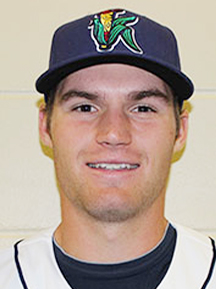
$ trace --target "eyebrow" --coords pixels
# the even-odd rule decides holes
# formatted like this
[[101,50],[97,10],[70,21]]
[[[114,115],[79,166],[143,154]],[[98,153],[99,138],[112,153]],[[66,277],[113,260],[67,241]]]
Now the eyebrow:
[[169,103],[171,100],[171,96],[167,93],[165,93],[158,89],[152,89],[148,90],[145,90],[137,92],[134,93],[134,92],[129,95],[129,97],[131,100],[138,101],[147,98],[154,97],[158,97],[162,99],[167,103]]
[[60,100],[60,103],[66,102],[68,100],[72,98],[78,97],[83,98],[90,100],[94,100],[98,98],[98,95],[94,94],[95,93],[90,93],[86,91],[72,90],[70,90],[68,91],[61,96],[59,102]]

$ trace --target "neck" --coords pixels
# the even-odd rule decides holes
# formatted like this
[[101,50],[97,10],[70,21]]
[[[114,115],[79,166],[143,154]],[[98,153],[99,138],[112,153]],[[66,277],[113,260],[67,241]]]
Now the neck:
[[166,230],[167,222],[164,216],[164,202],[163,197],[157,199],[148,211],[133,219],[120,223],[104,223],[87,218],[76,213],[68,207],[70,204],[62,202],[62,221],[55,233],[55,238],[58,244],[69,254],[81,260],[85,261],[101,263],[111,263],[127,261],[138,257],[146,253],[155,247],[162,239]]

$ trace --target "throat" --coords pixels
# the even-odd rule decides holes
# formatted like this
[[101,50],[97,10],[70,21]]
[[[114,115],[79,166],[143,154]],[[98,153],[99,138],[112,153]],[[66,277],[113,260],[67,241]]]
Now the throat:
[[[65,230],[61,231],[57,230],[54,236],[56,243],[68,254],[79,260],[87,262],[104,263],[104,264],[113,263],[126,262],[130,260],[135,259],[149,252],[158,246],[163,240],[166,234],[168,226],[166,221],[161,228],[157,230],[157,235],[151,235],[148,231],[140,233],[139,229],[135,226],[131,229],[127,222],[124,224],[118,224],[100,223],[94,228],[85,228],[81,226],[78,228],[79,234],[73,233],[69,235]],[[73,238],[75,234],[77,238]]]

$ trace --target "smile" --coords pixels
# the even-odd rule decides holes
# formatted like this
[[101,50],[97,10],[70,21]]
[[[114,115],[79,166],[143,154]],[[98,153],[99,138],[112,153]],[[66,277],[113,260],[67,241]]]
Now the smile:
[[137,164],[132,164],[122,163],[118,164],[114,163],[99,163],[95,164],[91,163],[86,164],[91,168],[96,169],[113,170],[132,170],[137,168],[140,166]]

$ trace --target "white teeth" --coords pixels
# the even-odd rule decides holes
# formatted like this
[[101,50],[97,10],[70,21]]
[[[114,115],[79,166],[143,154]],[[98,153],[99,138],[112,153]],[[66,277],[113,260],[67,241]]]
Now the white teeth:
[[89,163],[88,166],[92,168],[98,169],[113,170],[122,170],[126,169],[129,170],[134,169],[138,167],[138,165],[133,165],[124,163],[120,164],[105,163],[101,163],[95,164]]

